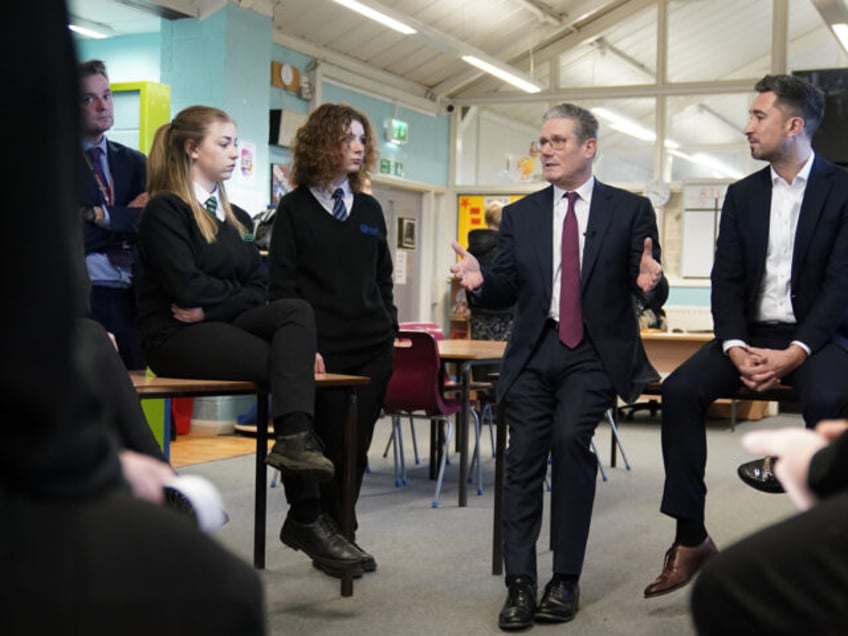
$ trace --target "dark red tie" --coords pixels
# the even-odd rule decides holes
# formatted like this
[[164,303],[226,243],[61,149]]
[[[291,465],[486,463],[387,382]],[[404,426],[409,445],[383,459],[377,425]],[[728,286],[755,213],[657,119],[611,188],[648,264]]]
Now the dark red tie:
[[580,277],[579,232],[575,209],[575,201],[578,197],[577,192],[568,192],[564,195],[568,200],[568,209],[564,220],[561,244],[561,269],[559,315],[559,339],[570,348],[574,348],[582,341],[584,333],[580,297]]

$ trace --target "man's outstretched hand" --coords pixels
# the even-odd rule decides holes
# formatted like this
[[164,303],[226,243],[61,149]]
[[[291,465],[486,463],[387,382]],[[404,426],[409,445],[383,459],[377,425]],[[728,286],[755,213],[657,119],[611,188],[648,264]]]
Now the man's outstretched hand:
[[459,261],[450,266],[450,270],[455,280],[463,287],[468,290],[473,290],[479,288],[483,283],[483,277],[478,260],[457,242],[453,241],[451,245],[456,254],[461,257]]

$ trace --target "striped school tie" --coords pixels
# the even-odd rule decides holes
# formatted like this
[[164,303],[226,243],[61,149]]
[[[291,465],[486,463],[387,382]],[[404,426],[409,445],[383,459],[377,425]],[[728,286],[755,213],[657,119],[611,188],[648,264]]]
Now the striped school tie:
[[348,216],[348,212],[345,206],[343,198],[344,196],[344,192],[342,188],[336,188],[332,196],[334,202],[333,205],[333,214],[334,218],[340,221],[344,221]]

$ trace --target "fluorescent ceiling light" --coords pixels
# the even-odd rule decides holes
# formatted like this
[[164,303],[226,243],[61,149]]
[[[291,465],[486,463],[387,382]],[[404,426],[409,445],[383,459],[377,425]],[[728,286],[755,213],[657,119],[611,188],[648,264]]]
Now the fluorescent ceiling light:
[[848,52],[848,24],[844,23],[836,23],[831,25],[831,28],[845,51]]
[[632,127],[614,123],[610,123],[610,128],[632,137],[645,141],[655,141],[657,136],[653,132],[638,126]]
[[90,28],[84,27],[78,25],[72,24],[68,25],[69,30],[83,36],[95,39],[104,39],[110,37],[103,33]]
[[471,55],[462,55],[463,61],[528,93],[539,93],[543,88],[534,80],[521,77],[516,73]]
[[594,114],[610,123],[611,128],[625,134],[644,141],[652,141],[656,140],[656,133],[626,117],[602,107],[591,108],[591,110]]
[[406,35],[414,34],[418,31],[404,23],[359,2],[355,0],[333,0],[337,3],[385,26],[396,31]]
[[729,166],[713,156],[706,153],[697,153],[690,155],[678,150],[671,149],[668,153],[697,165],[700,165],[709,169],[713,172],[713,176],[717,178],[730,178],[738,180],[745,176],[737,170]]

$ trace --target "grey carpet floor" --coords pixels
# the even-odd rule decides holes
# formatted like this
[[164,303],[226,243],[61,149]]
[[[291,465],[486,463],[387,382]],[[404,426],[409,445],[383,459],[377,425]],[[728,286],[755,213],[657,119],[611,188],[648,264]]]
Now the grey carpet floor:
[[[269,632],[274,635],[317,634],[444,634],[481,635],[498,633],[497,616],[506,594],[502,578],[491,574],[492,493],[494,466],[487,432],[483,438],[484,493],[478,497],[475,487],[469,485],[468,507],[457,508],[457,461],[448,467],[440,507],[432,508],[434,482],[428,480],[426,423],[417,423],[421,465],[414,466],[408,426],[404,425],[410,484],[400,488],[394,487],[392,455],[381,457],[391,427],[386,419],[379,421],[370,456],[370,467],[357,508],[359,521],[358,542],[378,559],[378,571],[355,582],[353,597],[341,598],[338,581],[315,570],[305,556],[282,545],[277,537],[286,507],[282,488],[269,489],[266,568],[262,574],[265,585]],[[593,521],[581,585],[581,608],[574,622],[563,625],[538,625],[532,630],[538,634],[680,636],[695,634],[688,613],[688,588],[650,601],[642,598],[642,590],[660,571],[664,553],[673,539],[674,523],[658,512],[663,480],[658,420],[646,414],[620,423],[620,431],[632,469],[609,468],[609,425],[600,424],[596,438],[609,479],[603,483],[599,473]],[[786,496],[761,494],[744,486],[736,475],[736,465],[751,458],[738,445],[742,432],[764,427],[801,426],[799,417],[786,415],[742,424],[733,433],[726,420],[708,423],[707,526],[719,549],[758,529],[795,512]],[[186,467],[182,472],[208,476],[221,491],[232,521],[217,534],[217,539],[248,561],[252,560],[253,457],[242,457]],[[551,576],[546,516],[538,545],[540,586]]]

